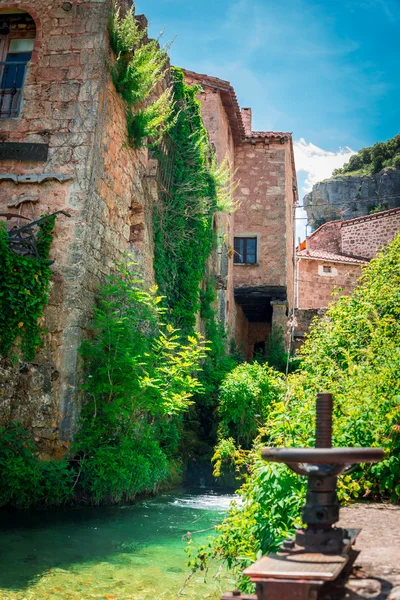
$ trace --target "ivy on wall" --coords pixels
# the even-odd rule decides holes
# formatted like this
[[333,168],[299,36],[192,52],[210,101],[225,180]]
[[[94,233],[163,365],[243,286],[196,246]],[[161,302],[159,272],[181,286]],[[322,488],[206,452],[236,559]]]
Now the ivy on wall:
[[170,190],[166,193],[162,194],[154,212],[154,237],[155,243],[154,264],[156,279],[161,292],[165,296],[172,320],[175,325],[186,331],[194,328],[196,315],[200,308],[200,284],[206,274],[206,264],[212,250],[214,241],[213,224],[213,216],[217,209],[217,186],[212,170],[212,157],[207,132],[202,121],[200,104],[196,97],[200,87],[187,85],[181,70],[172,67],[174,105],[171,117],[174,122],[169,131],[174,151],[174,160]]
[[110,15],[109,24],[109,34],[111,47],[115,55],[115,59],[111,69],[111,75],[117,91],[126,102],[128,135],[130,145],[135,148],[143,147],[148,139],[157,140],[162,134],[165,124],[170,118],[172,108],[171,89],[167,88],[155,101],[149,103],[149,98],[157,85],[165,78],[169,59],[166,48],[160,47],[158,40],[147,40],[147,30],[136,21],[133,6],[125,16],[121,16],[119,7],[115,1]]
[[55,215],[39,225],[36,246],[38,254],[37,258],[30,256],[22,256],[15,253],[11,250],[8,241],[8,234],[2,222],[0,226],[0,270],[1,274],[0,285],[0,355],[5,356],[9,355],[14,344],[20,351],[23,359],[27,361],[33,360],[37,349],[40,345],[41,341],[39,319],[48,300],[49,286],[51,273],[48,260],[55,220]]

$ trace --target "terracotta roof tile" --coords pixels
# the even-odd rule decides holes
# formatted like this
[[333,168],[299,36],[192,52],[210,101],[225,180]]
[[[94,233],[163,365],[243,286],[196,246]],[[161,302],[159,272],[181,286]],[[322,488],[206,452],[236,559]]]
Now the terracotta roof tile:
[[295,256],[308,259],[317,259],[324,260],[330,262],[335,262],[359,264],[366,264],[370,261],[366,260],[368,259],[356,258],[341,254],[329,252],[321,250],[312,250],[304,249],[306,250],[297,251]]
[[213,77],[206,74],[201,74],[184,69],[182,69],[185,75],[194,79],[201,85],[207,85],[219,90],[221,94],[221,99],[227,114],[230,124],[233,136],[237,142],[238,141],[245,137],[245,130],[238,101],[235,90],[228,81]]
[[267,131],[252,131],[250,135],[246,135],[246,139],[265,138],[285,138],[291,139],[293,133],[289,132],[285,132]]

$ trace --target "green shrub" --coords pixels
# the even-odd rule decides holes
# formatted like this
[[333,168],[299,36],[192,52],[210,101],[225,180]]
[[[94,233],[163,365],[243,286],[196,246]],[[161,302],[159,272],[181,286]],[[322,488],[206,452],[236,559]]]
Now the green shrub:
[[241,445],[248,448],[257,435],[260,427],[264,424],[274,403],[282,398],[284,391],[284,382],[282,377],[273,369],[266,365],[261,365],[257,362],[240,364],[228,374],[221,385],[219,395],[220,437],[232,437],[237,445]]
[[128,137],[131,145],[136,148],[144,145],[149,137],[153,143],[163,134],[165,123],[169,120],[173,107],[171,96],[171,90],[167,89],[159,98],[151,103],[149,99],[157,85],[165,78],[168,62],[167,47],[161,49],[158,40],[147,40],[147,30],[142,28],[136,19],[132,7],[123,18],[115,2],[109,19],[109,33],[111,47],[115,54],[115,59],[111,69],[111,75],[117,91],[126,102],[127,112]]
[[37,448],[33,441],[31,434],[18,423],[12,423],[5,427],[0,427],[0,506],[13,506],[19,508],[26,508],[33,505],[45,505],[57,506],[66,502],[72,493],[74,474],[69,467],[68,462],[64,460],[54,461],[41,461],[37,456]]
[[[244,503],[234,505],[218,530],[220,535],[205,548],[200,548],[189,561],[193,569],[203,567],[210,557],[217,557],[239,572],[258,555],[276,549],[278,543],[299,524],[298,512],[304,496],[304,483],[285,466],[265,464],[260,460],[259,449],[262,442],[274,446],[312,446],[314,442],[315,414],[315,393],[322,391],[332,392],[334,397],[333,443],[338,446],[382,447],[385,452],[385,459],[375,465],[363,465],[339,480],[339,497],[345,501],[363,497],[398,501],[400,495],[400,235],[366,267],[359,286],[351,297],[342,297],[330,306],[324,318],[315,323],[302,349],[302,370],[288,377],[286,397],[271,406],[253,449],[245,458],[250,474],[239,492]],[[240,587],[248,589],[248,582],[240,577]],[[241,397],[246,397],[246,383]],[[243,455],[237,455],[243,466]]]
[[119,270],[100,291],[99,301],[94,314],[92,339],[84,341],[81,349],[87,372],[84,390],[88,400],[83,409],[80,427],[72,451],[80,460],[79,489],[83,495],[96,503],[107,501],[117,502],[123,499],[133,499],[138,493],[153,492],[169,475],[169,461],[173,461],[179,438],[183,414],[193,401],[192,396],[201,386],[194,374],[205,356],[205,347],[199,335],[188,336],[187,341],[182,341],[178,331],[163,322],[164,310],[155,287],[148,291],[138,275],[130,271],[131,264]]
[[206,264],[215,243],[213,231],[213,216],[217,209],[217,182],[213,176],[211,154],[207,131],[202,122],[200,102],[195,98],[201,88],[185,84],[183,72],[178,69],[172,69],[174,106],[171,118],[173,124],[169,131],[173,151],[172,179],[168,193],[160,195],[159,201],[154,210],[154,237],[155,249],[154,264],[156,280],[170,310],[170,319],[175,326],[186,332],[194,330],[196,319],[196,315],[200,309],[200,283],[206,275]]
[[238,587],[244,591],[253,591],[253,587],[243,575],[241,571],[267,552],[277,550],[279,546],[301,523],[299,512],[304,496],[304,483],[291,471],[281,464],[263,463],[256,452],[249,457],[251,465],[250,475],[239,491],[239,500],[232,503],[228,515],[220,525],[216,527],[217,536],[206,545],[195,548],[190,545],[187,549],[189,558],[188,565],[193,571],[206,570],[210,560],[215,559],[226,564],[236,578]]

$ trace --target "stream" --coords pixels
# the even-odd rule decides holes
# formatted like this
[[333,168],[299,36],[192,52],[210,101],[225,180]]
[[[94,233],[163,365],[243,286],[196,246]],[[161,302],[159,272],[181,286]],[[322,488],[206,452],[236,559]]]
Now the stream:
[[0,513],[0,600],[87,600],[91,599],[140,600],[217,600],[222,592],[231,590],[234,584],[223,571],[216,579],[217,565],[211,567],[205,583],[203,574],[197,574],[184,585],[189,572],[185,565],[187,558],[185,551],[187,533],[191,532],[195,545],[205,543],[214,532],[214,526],[221,522],[234,496],[220,491],[197,489],[190,490],[182,489],[145,500],[131,506],[78,508],[55,511],[25,511]]

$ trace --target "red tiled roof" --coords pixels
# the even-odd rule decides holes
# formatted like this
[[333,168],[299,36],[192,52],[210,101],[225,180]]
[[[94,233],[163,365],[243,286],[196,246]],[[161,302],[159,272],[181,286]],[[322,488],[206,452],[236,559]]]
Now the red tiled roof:
[[296,254],[297,257],[309,259],[322,260],[329,262],[335,262],[359,264],[366,264],[370,261],[366,260],[368,259],[356,258],[341,254],[329,252],[321,250],[306,250],[297,251]]
[[285,138],[291,139],[293,133],[289,132],[285,132],[265,131],[252,131],[250,135],[246,135],[246,139],[269,138]]
[[375,220],[381,218],[383,218],[388,215],[393,214],[400,212],[400,207],[393,208],[362,216],[342,221],[341,227],[345,227],[355,222],[362,221],[366,221]]
[[212,87],[219,90],[221,95],[221,99],[228,117],[235,141],[247,140],[282,138],[291,139],[293,133],[289,132],[259,131],[252,131],[250,135],[246,135],[239,104],[235,91],[229,81],[224,80],[205,74],[200,74],[183,68],[182,70],[186,76],[194,78],[200,85]]
[[185,73],[184,74],[197,80],[199,84],[209,86],[219,90],[221,95],[221,99],[228,117],[234,139],[237,141],[245,137],[245,131],[240,109],[235,90],[228,81],[213,77],[206,74],[201,74],[184,69],[181,70]]

